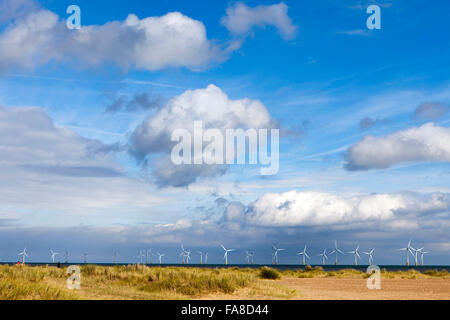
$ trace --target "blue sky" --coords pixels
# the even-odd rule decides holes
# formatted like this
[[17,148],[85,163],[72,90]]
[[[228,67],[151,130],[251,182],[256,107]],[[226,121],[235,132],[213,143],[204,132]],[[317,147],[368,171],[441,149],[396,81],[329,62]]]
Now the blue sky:
[[[449,216],[450,212],[450,108],[448,4],[444,1],[251,1],[239,2],[217,1],[76,1],[81,10],[81,30],[65,29],[66,9],[72,1],[0,1],[0,125],[0,148],[7,155],[0,165],[1,188],[0,223],[0,260],[16,260],[16,251],[27,245],[34,261],[49,259],[49,249],[70,250],[79,260],[86,250],[99,261],[108,261],[117,248],[125,261],[135,262],[138,250],[149,248],[167,252],[168,261],[177,262],[179,246],[208,250],[212,261],[221,262],[220,243],[241,249],[257,249],[256,262],[270,262],[270,242],[289,248],[283,262],[294,263],[296,252],[308,244],[315,263],[324,247],[331,249],[335,238],[349,251],[359,243],[363,249],[376,248],[375,263],[401,263],[403,259],[396,250],[413,238],[413,245],[429,249],[428,263],[450,264]],[[167,160],[171,146],[163,141],[172,125],[189,126],[195,120],[223,121],[220,109],[247,102],[261,103],[274,122],[287,133],[280,140],[280,170],[276,176],[262,178],[256,166],[183,167],[176,176]],[[381,30],[366,29],[366,7],[376,3],[381,9]],[[254,106],[246,113],[232,112],[241,119],[240,125],[250,126]],[[191,96],[206,95],[208,116]],[[176,113],[176,105],[185,105],[189,111],[184,117]],[[170,29],[173,22],[185,24],[177,33]],[[235,262],[244,261],[243,250],[236,254]],[[145,157],[135,157],[138,142]]]

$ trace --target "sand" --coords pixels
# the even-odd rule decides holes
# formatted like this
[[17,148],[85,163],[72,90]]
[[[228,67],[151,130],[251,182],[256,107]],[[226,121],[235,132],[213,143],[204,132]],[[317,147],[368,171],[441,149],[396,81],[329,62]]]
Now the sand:
[[381,279],[381,290],[368,290],[366,284],[366,279],[326,278],[284,278],[276,282],[284,286],[297,290],[300,294],[299,299],[318,300],[316,299],[337,300],[343,299],[352,300],[382,300],[386,299],[405,300],[417,299],[420,300],[426,300],[430,299],[437,300],[450,300],[450,279],[437,278],[435,279]]

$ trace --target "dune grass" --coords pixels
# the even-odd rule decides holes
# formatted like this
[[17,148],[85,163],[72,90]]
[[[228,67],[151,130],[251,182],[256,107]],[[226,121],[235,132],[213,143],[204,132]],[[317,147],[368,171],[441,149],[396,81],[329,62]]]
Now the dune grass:
[[[222,268],[215,268],[151,267],[134,265],[126,266],[103,266],[87,265],[81,267],[81,289],[73,291],[66,288],[67,268],[58,268],[50,266],[33,267],[20,265],[0,266],[0,300],[13,299],[19,300],[36,299],[54,300],[75,299],[179,299],[224,298],[231,299],[235,298],[258,299],[286,299],[298,297],[300,293],[279,284],[276,280],[282,278],[323,278],[327,277],[348,278],[368,278],[367,273],[351,269],[345,269],[337,271],[325,271],[320,267],[306,267],[302,269],[282,271],[275,270],[267,267],[258,269]],[[444,270],[428,270],[423,273],[413,270],[393,272],[381,270],[382,278],[391,279],[441,278],[448,279],[450,274]]]
[[269,296],[281,298],[288,298],[294,295],[294,291],[282,287],[275,284],[264,283],[258,271],[253,269],[226,268],[220,269],[165,267],[149,267],[136,265],[107,267],[90,265],[81,266],[81,290],[71,291],[65,287],[67,269],[48,266],[37,267],[21,266],[0,266],[0,299],[43,299],[47,300],[56,299],[194,299],[214,295],[224,295],[228,296],[239,295],[243,290],[248,297]]
[[65,277],[63,270],[54,268],[47,270],[43,270],[43,268],[32,268],[21,266],[16,266],[12,267],[6,266],[0,266],[0,300],[18,300],[35,299],[52,300],[56,299],[61,300],[70,300],[77,299],[77,296],[73,292],[67,291],[61,288],[51,286],[44,281],[46,277],[59,278]]

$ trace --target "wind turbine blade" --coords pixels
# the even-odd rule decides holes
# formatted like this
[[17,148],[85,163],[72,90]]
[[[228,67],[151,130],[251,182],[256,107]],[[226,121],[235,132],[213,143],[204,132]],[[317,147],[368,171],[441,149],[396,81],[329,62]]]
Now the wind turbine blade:
[[306,257],[309,259],[310,259],[310,256],[305,252]]
[[224,251],[228,251],[227,250],[222,244],[221,247],[222,247]]

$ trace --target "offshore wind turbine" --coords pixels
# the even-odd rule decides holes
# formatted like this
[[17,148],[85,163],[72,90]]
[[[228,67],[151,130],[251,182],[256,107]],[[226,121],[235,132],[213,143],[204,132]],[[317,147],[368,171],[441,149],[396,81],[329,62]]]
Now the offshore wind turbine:
[[181,244],[181,249],[182,251],[180,255],[182,258],[182,264],[185,264],[187,251],[184,248],[183,244]]
[[152,251],[151,249],[147,249],[146,252],[146,264],[147,266],[150,260],[150,264],[152,263],[151,260],[151,251]]
[[225,252],[224,254],[225,264],[226,266],[228,263],[227,259],[228,257],[228,253],[231,252],[235,251],[235,249],[226,249],[222,244],[221,246]]
[[363,254],[365,254],[369,256],[369,265],[372,265],[373,263],[373,254],[375,249],[370,250],[372,251],[367,252],[363,252]]
[[245,249],[246,255],[247,264],[251,264],[253,265],[254,250],[253,252],[250,252],[246,250]]
[[164,254],[158,253],[157,253],[159,262],[159,264],[162,264],[162,257],[166,255],[163,253]]
[[278,264],[278,253],[282,251],[285,251],[285,249],[278,248],[273,244],[272,243],[272,248],[274,252],[272,259],[272,263],[276,262],[275,263],[277,266]]
[[322,265],[326,265],[325,264],[326,261],[324,260],[328,260],[328,255],[327,257],[326,251],[327,249],[325,248],[322,254],[317,255],[322,257]]
[[408,253],[409,253],[413,256],[414,256],[413,249],[414,249],[411,245],[412,240],[410,239],[408,243],[408,246],[404,248],[399,249],[399,251],[405,251],[406,255],[406,266],[409,266],[409,257]]
[[139,255],[136,257],[139,259],[139,263],[142,264],[143,262],[143,260],[144,254],[142,250],[139,250]]
[[359,244],[358,244],[355,250],[347,252],[353,254],[354,254],[355,261],[354,262],[355,266],[359,265],[358,264],[358,260],[357,262],[358,257],[360,260],[361,258],[359,254],[359,246],[360,248]]
[[68,263],[69,254],[67,250],[65,250],[65,264],[69,264]]
[[338,249],[337,240],[335,240],[335,249],[331,252],[329,253],[331,254],[335,253],[335,265],[338,265],[338,254],[341,253],[339,254],[344,254],[344,252],[342,250]]
[[117,251],[114,251],[114,264],[117,264],[117,262],[119,254]]
[[50,250],[52,263],[55,263],[55,256],[59,254],[59,253],[56,252],[51,249]]
[[203,252],[199,251],[197,251],[200,256],[200,264],[203,264]]
[[310,259],[310,258],[306,251],[307,247],[305,244],[304,250],[301,252],[300,252],[296,254],[302,256],[303,260],[303,265],[306,265],[306,258]]
[[27,253],[26,252],[26,248],[24,248],[23,251],[18,254],[20,256],[22,256],[22,264],[25,264],[26,258],[27,257],[29,257]]
[[418,266],[418,254],[421,253],[424,248],[416,249],[412,248],[413,252],[414,250],[415,266]]
[[420,251],[421,257],[421,265],[424,266],[424,255],[429,253],[430,252]]
[[189,265],[191,258],[190,256],[191,252],[192,251],[186,251],[186,255],[185,256],[187,265],[188,263]]
[[207,264],[207,262],[208,252],[206,252],[204,256],[205,256],[205,264]]

